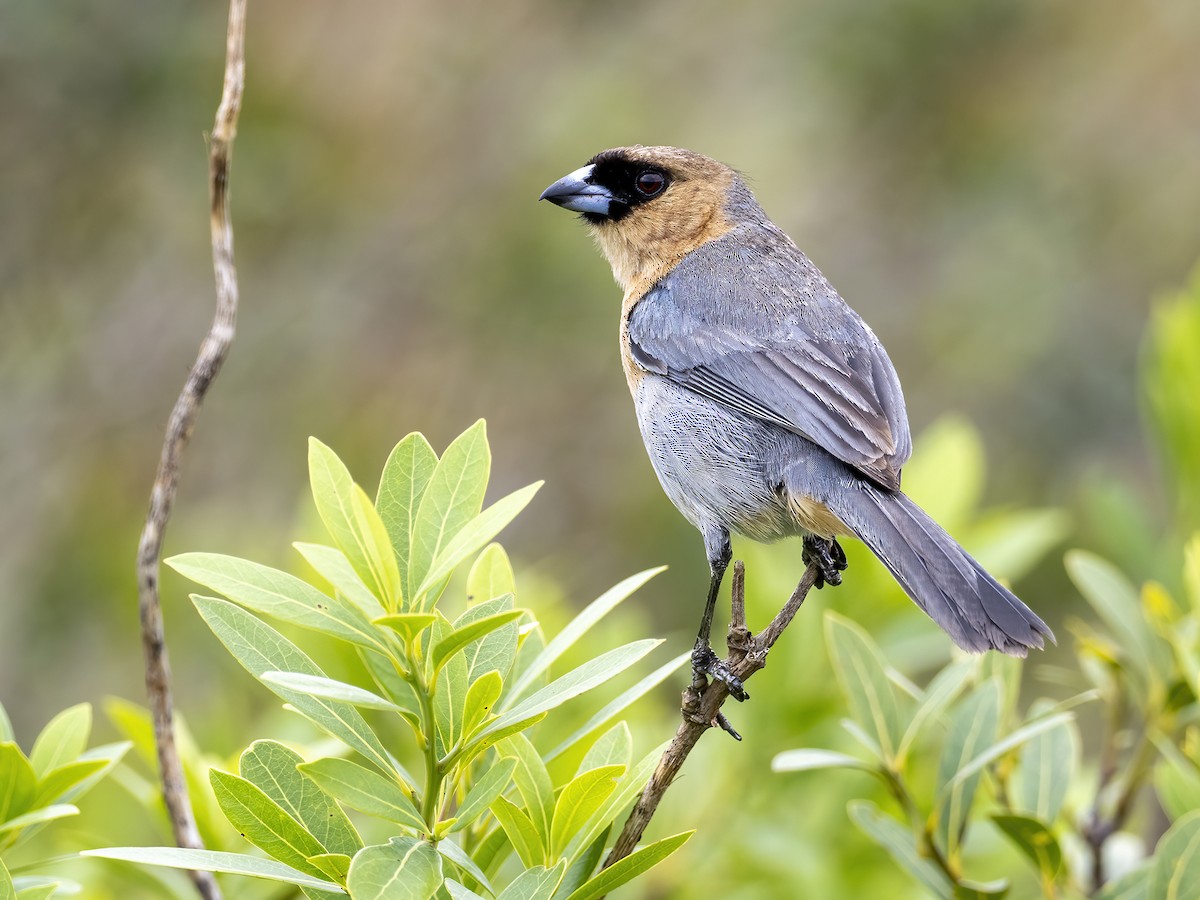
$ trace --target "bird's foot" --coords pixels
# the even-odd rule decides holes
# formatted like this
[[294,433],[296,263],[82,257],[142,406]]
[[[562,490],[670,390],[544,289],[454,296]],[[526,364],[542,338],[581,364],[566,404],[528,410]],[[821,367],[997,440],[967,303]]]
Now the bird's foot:
[[740,702],[749,699],[749,695],[745,690],[741,680],[735,676],[729,668],[706,643],[698,642],[691,654],[693,673],[697,676],[708,676],[725,684],[731,696]]
[[819,571],[813,586],[820,590],[824,585],[839,586],[842,582],[841,572],[847,568],[846,556],[836,539],[826,539],[812,535],[804,536],[802,559],[806,565],[815,565]]

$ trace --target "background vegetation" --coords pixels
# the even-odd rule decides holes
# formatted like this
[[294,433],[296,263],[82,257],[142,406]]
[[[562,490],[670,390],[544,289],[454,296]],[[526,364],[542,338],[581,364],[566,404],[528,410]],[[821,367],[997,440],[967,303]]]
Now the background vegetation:
[[[1160,336],[1138,386],[1139,348],[1154,300],[1186,283],[1200,246],[1200,133],[1194,127],[1200,9],[1188,0],[1095,3],[769,2],[748,10],[717,3],[600,4],[520,0],[496,5],[257,3],[250,9],[248,94],[237,149],[234,205],[244,302],[240,337],[198,430],[167,549],[221,551],[292,569],[286,541],[318,536],[317,516],[302,494],[307,434],[334,444],[355,473],[376,472],[400,435],[419,428],[440,448],[481,414],[490,420],[496,498],[540,477],[548,484],[506,535],[522,601],[553,627],[624,576],[666,562],[672,566],[603,627],[593,651],[654,634],[685,650],[707,576],[698,539],[660,494],[642,450],[615,357],[616,288],[580,228],[532,203],[541,188],[603,147],[632,142],[684,144],[745,169],[766,206],[882,336],[904,381],[919,448],[905,484],[1054,625],[1063,647],[1032,664],[1074,668],[1071,616],[1094,621],[1060,564],[1065,546],[1096,550],[1136,585],[1154,577],[1182,598],[1182,544],[1195,522],[1195,422],[1193,311],[1179,304],[1154,313]],[[210,312],[203,134],[219,90],[224,10],[178,3],[0,6],[1,135],[0,147],[0,695],[24,748],[54,712],[81,701],[105,705],[97,740],[114,741],[140,728],[136,711],[104,698],[142,696],[131,562],[165,415]],[[828,605],[869,624],[891,664],[922,684],[949,649],[861,552],[843,589],[823,592],[776,651],[751,704],[737,710],[743,746],[706,738],[685,776],[707,785],[666,800],[658,837],[698,825],[700,834],[657,872],[661,892],[680,897],[717,885],[734,897],[917,890],[846,818],[845,800],[866,795],[854,777],[768,776],[771,756],[792,746],[833,746],[844,711],[815,612]],[[166,579],[167,616],[181,709],[226,770],[253,737],[307,738],[220,648],[187,603],[183,579]],[[92,794],[103,814],[46,830],[62,846],[160,842],[157,823],[128,799],[145,791],[144,775],[125,767]],[[760,623],[799,575],[798,546],[739,547]],[[630,727],[651,746],[672,728],[674,691],[664,689],[658,706],[633,709]],[[1081,746],[1099,747],[1101,719],[1079,708]],[[1165,443],[1144,441],[1141,409]],[[1137,828],[1156,830],[1150,808]]]

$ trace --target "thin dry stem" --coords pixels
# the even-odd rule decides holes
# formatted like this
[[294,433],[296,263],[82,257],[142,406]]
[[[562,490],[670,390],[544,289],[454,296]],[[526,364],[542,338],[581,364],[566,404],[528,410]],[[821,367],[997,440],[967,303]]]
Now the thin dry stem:
[[[159,573],[163,540],[177,491],[182,456],[192,432],[199,407],[225,359],[234,336],[238,299],[238,284],[233,258],[233,237],[228,192],[231,155],[244,85],[244,43],[246,0],[230,0],[223,93],[210,142],[210,225],[217,299],[213,322],[170,416],[138,552],[137,572],[146,686],[152,712],[164,798],[175,839],[180,847],[199,849],[203,847],[190,804],[174,734],[170,673],[159,594]],[[190,876],[204,900],[220,900],[221,894],[212,873],[194,871]]]
[[[730,694],[725,682],[713,680],[700,688],[689,686],[683,693],[682,722],[631,813],[604,864],[605,869],[626,857],[635,849],[666,791],[674,780],[687,757],[705,732],[714,727],[729,730],[720,709]],[[815,582],[819,571],[813,566],[809,566],[786,604],[762,633],[754,638],[745,626],[744,567],[740,560],[734,563],[732,614],[727,640],[729,656],[726,662],[732,674],[744,682],[765,666],[768,652],[797,613]]]

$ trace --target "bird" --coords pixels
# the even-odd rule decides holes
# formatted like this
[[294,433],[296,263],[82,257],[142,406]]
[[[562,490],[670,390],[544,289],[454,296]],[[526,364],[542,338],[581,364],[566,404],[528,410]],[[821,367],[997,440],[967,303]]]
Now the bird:
[[901,489],[901,470],[913,450],[900,378],[879,339],[786,233],[768,218],[741,174],[721,162],[683,148],[638,145],[605,150],[545,189],[539,198],[581,215],[623,291],[619,336],[622,363],[649,458],[666,495],[703,537],[710,573],[708,596],[692,657],[693,670],[725,680],[735,698],[745,699],[744,687],[724,669],[709,644],[709,632],[722,581],[732,557],[731,533],[764,542],[800,536],[803,562],[817,568],[815,586],[840,585],[847,560],[837,539],[856,536],[875,554],[911,599],[961,648],[975,653],[993,649],[1019,657],[1055,638],[1043,620],[994,578]]

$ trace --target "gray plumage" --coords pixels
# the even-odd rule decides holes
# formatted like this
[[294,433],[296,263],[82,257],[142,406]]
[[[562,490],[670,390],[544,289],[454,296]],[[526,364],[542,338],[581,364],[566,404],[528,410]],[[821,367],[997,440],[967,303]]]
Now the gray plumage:
[[[794,243],[768,219],[739,175],[716,161],[676,147],[633,147],[608,150],[547,188],[542,197],[585,217],[625,291],[622,353],[640,428],[655,471],[667,495],[703,536],[713,576],[693,658],[694,668],[725,679],[707,641],[714,604],[730,554],[730,531],[764,541],[804,535],[806,559],[817,565],[823,583],[838,584],[845,560],[834,538],[853,533],[876,554],[914,601],[963,648],[1022,654],[1054,637],[1043,621],[978,565],[949,535],[900,491],[900,471],[912,449],[900,380],[879,340]],[[735,696],[744,697],[740,684],[729,682]]]
[[731,530],[764,542],[808,532],[795,517],[793,497],[819,501],[878,556],[912,599],[965,650],[980,651],[992,648],[1020,656],[1052,634],[1040,618],[997,582],[939,526],[900,491],[900,469],[912,450],[901,386],[889,358],[874,334],[787,236],[767,220],[742,185],[734,185],[743,214],[731,232],[692,251],[632,308],[628,323],[631,355],[647,372],[634,391],[638,420],[652,463],[667,495],[704,536],[710,559],[715,559]]

